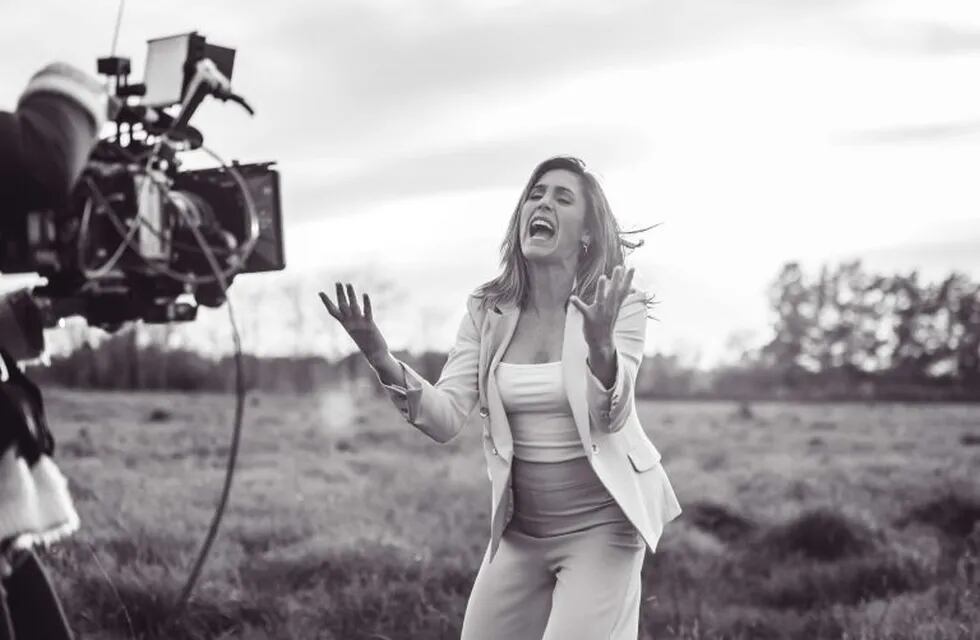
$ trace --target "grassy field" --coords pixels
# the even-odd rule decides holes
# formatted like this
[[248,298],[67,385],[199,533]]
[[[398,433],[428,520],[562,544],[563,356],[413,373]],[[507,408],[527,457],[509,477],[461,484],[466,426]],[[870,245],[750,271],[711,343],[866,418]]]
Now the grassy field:
[[[249,394],[238,476],[222,528],[190,606],[178,616],[174,604],[198,550],[219,494],[229,442],[233,397],[216,395],[89,393],[47,389],[48,414],[58,441],[57,460],[70,479],[83,523],[83,531],[44,553],[75,627],[83,638],[257,638],[418,639],[457,638],[469,589],[488,538],[489,487],[475,430],[445,445],[435,444],[402,420],[388,403],[337,392],[301,397]],[[811,405],[647,402],[640,405],[641,418],[660,450],[686,513],[669,526],[658,551],[645,563],[641,638],[980,638],[980,477],[980,407],[921,405]]]

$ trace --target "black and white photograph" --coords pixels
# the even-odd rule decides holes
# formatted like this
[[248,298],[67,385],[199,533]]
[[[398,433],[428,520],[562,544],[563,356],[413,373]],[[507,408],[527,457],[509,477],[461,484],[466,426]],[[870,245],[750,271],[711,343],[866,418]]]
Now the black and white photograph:
[[980,631],[980,4],[973,0],[342,0],[330,2],[39,0],[0,6],[0,640],[979,640]]

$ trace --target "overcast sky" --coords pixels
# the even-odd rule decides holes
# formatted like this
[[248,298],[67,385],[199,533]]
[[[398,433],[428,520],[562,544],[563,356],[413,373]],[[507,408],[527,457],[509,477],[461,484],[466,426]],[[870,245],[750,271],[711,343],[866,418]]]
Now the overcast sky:
[[[663,0],[658,2],[302,1],[282,2],[128,3],[124,11],[117,52],[131,56],[140,78],[146,39],[194,30],[238,51],[233,84],[257,109],[253,119],[228,104],[208,104],[195,120],[212,149],[243,161],[279,160],[283,178],[288,274],[330,275],[370,270],[406,293],[399,304],[378,310],[380,323],[394,346],[449,347],[467,292],[496,273],[500,240],[525,179],[538,161],[556,154],[577,154],[599,175],[616,214],[626,228],[661,223],[631,257],[641,279],[662,300],[648,331],[647,351],[701,351],[708,361],[719,356],[730,333],[747,330],[766,337],[766,286],[784,261],[797,259],[809,264],[859,257],[886,271],[920,268],[937,277],[957,268],[980,278],[980,4],[973,0]],[[0,105],[11,106],[33,70],[54,58],[93,68],[97,56],[109,54],[118,3],[96,0],[86,3],[37,1],[5,7],[0,25]],[[420,332],[422,318],[439,322]]]

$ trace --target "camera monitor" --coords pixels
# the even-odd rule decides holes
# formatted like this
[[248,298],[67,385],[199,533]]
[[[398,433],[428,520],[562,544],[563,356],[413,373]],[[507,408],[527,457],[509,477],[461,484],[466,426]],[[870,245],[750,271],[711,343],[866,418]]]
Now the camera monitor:
[[187,85],[193,76],[195,65],[203,58],[210,58],[222,73],[230,80],[234,64],[235,50],[207,43],[204,37],[194,32],[149,40],[145,68],[144,83],[146,90],[143,101],[144,106],[159,108],[165,108],[179,103],[183,100]]

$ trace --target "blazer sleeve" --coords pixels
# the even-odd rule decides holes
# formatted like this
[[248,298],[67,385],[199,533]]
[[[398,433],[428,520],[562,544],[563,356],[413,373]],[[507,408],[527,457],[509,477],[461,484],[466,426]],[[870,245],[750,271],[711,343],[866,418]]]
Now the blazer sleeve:
[[469,308],[460,323],[454,345],[450,351],[439,378],[435,384],[431,384],[408,365],[399,360],[404,374],[405,386],[382,384],[388,391],[391,399],[406,420],[437,442],[447,442],[458,434],[478,400],[478,373],[480,346],[480,333]]
[[625,299],[621,307],[614,329],[614,337],[616,368],[615,379],[610,389],[605,387],[587,366],[587,398],[590,417],[593,424],[602,432],[613,433],[622,429],[634,403],[635,382],[644,351],[647,318],[646,313],[645,294],[637,289]]

